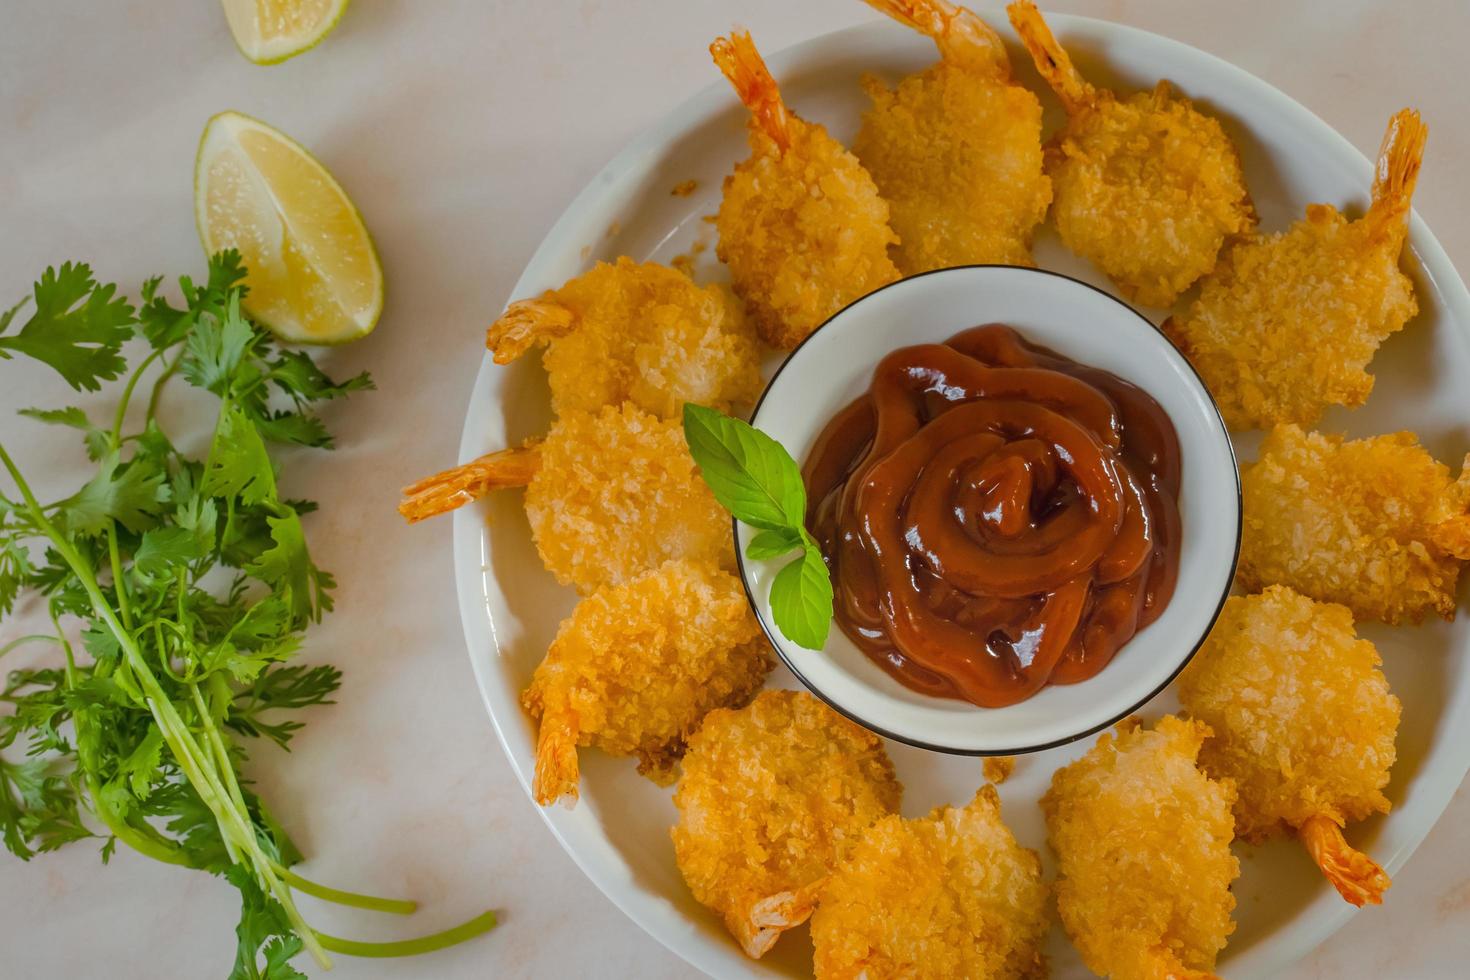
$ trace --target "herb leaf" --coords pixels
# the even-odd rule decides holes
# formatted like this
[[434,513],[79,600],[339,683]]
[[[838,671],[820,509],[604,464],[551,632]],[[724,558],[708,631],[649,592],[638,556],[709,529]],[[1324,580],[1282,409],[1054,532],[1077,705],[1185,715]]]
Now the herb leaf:
[[781,569],[772,584],[770,598],[772,614],[779,628],[792,641],[809,650],[820,650],[825,645],[833,614],[833,592],[828,569],[818,548],[811,541],[799,559],[791,562]]
[[117,379],[126,367],[120,347],[132,335],[133,309],[124,298],[115,298],[116,285],[95,283],[88,265],[67,262],[58,269],[49,267],[33,287],[34,313],[15,335],[6,333],[20,307],[11,308],[0,321],[0,359],[9,359],[13,352],[28,355],[55,369],[74,389],[100,391],[101,381]]
[[686,441],[703,478],[719,502],[739,520],[754,527],[776,530],[802,526],[807,496],[799,469],[784,448],[768,435],[743,422],[706,407],[685,403],[683,417]]
[[747,545],[746,556],[753,560],[770,560],[800,548],[801,555],[781,569],[772,582],[769,599],[776,626],[791,641],[811,650],[820,650],[825,644],[833,614],[833,592],[828,569],[816,542],[805,529],[806,493],[798,465],[778,442],[745,422],[708,408],[686,403],[683,416],[686,442],[703,478],[717,499],[741,522],[762,529]]
[[745,553],[747,557],[753,560],[766,560],[777,557],[804,546],[803,539],[799,531],[789,528],[762,530],[753,537],[747,546]]

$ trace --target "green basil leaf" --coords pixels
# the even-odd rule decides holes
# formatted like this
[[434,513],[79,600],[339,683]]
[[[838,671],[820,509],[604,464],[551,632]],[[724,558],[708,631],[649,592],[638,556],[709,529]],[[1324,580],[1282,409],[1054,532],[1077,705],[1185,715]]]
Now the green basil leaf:
[[704,480],[720,503],[739,520],[754,527],[775,530],[801,527],[805,517],[806,495],[800,472],[795,462],[778,442],[746,423],[705,407],[685,403],[683,424],[687,444]]
[[828,569],[818,549],[808,545],[800,559],[792,561],[779,572],[772,584],[770,595],[771,611],[777,627],[791,641],[807,649],[817,651],[822,650],[828,635],[833,615],[833,592]]
[[799,531],[789,528],[763,530],[754,536],[745,549],[746,557],[755,560],[764,560],[778,557],[803,546],[803,538]]

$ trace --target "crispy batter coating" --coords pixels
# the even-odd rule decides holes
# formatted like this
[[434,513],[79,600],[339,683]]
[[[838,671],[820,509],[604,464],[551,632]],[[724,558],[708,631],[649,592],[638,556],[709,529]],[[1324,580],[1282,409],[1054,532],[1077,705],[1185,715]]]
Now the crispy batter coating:
[[[1201,765],[1213,776],[1233,780],[1237,786],[1236,834],[1252,843],[1323,820],[1340,833],[1321,853],[1330,859],[1322,868],[1348,901],[1377,903],[1389,880],[1376,865],[1341,842],[1340,827],[1391,808],[1383,793],[1393,761],[1401,706],[1378,667],[1382,662],[1372,643],[1356,636],[1351,612],[1343,605],[1315,602],[1284,586],[1273,586],[1258,595],[1230,597],[1208,639],[1180,679],[1178,690],[1183,708],[1214,731],[1200,754]],[[1344,875],[1343,867],[1361,869]],[[1358,859],[1343,862],[1349,852]]]
[[1006,781],[1014,771],[1017,760],[1015,756],[993,756],[984,758],[982,765],[984,778],[989,782],[998,785]]
[[686,401],[724,410],[755,401],[761,386],[758,343],[737,299],[723,286],[698,287],[685,273],[654,263],[637,263],[624,256],[612,264],[598,262],[591,270],[534,300],[514,303],[488,331],[487,342],[497,363],[506,364],[539,343],[548,346],[543,362],[548,374],[555,411],[560,415],[576,411],[592,412],[627,400],[660,417],[676,417]]
[[540,722],[533,792],[543,806],[565,797],[576,798],[579,774],[577,746],[594,746],[614,755],[635,755],[640,759],[639,771],[661,783],[672,782],[673,767],[688,738],[711,709],[746,703],[775,664],[738,579],[708,561],[671,561],[620,586],[607,586],[581,602],[561,627],[521,700],[526,710]]
[[808,123],[786,109],[776,86],[747,33],[737,32],[710,45],[712,55],[752,114],[749,130],[751,156],[726,178],[716,222],[719,236],[716,254],[730,269],[735,291],[744,299],[761,336],[772,346],[789,350],[844,305],[899,277],[886,249],[898,240],[889,225],[889,209],[864,166],[820,125]]
[[1204,723],[1165,716],[1153,730],[1119,725],[1119,735],[1104,734],[1087,754],[1054,774],[1051,787],[1042,800],[1051,845],[1058,858],[1057,903],[1062,922],[1086,965],[1097,974],[1119,980],[1207,977],[1233,929],[1231,885],[1240,868],[1232,852],[1234,788],[1230,781],[1211,779],[1196,767],[1196,758],[1210,730]]
[[1329,405],[1361,406],[1373,388],[1373,377],[1365,370],[1382,342],[1418,313],[1412,283],[1399,267],[1413,189],[1427,133],[1417,114],[1407,109],[1393,117],[1383,143],[1369,211],[1354,222],[1327,204],[1308,205],[1305,218],[1282,233],[1240,241],[1229,248],[1188,311],[1165,322],[1164,331],[1199,370],[1231,429],[1263,428],[1279,421],[1313,425]]
[[627,403],[619,408],[607,407],[595,415],[578,413],[563,417],[554,425],[541,448],[541,466],[527,488],[524,502],[536,545],[545,566],[561,581],[586,594],[604,584],[621,584],[669,559],[686,558],[713,561],[728,569],[734,567],[730,518],[703,482],[690,455],[679,419],[659,419]]
[[1458,484],[1451,482],[1449,469],[1432,458],[1410,431],[1345,442],[1341,436],[1305,432],[1291,423],[1272,428],[1261,445],[1256,463],[1242,467],[1243,531],[1238,581],[1248,591],[1282,583],[1314,599],[1346,605],[1356,616],[1392,623],[1419,622],[1428,611],[1452,619],[1456,604],[1455,591],[1463,559],[1470,559],[1470,458],[1466,459]]
[[1001,819],[999,798],[992,786],[984,786],[965,808],[938,807],[925,819],[907,820],[893,814],[875,822],[823,888],[812,922],[817,980],[908,978],[916,980],[1039,978],[1047,974],[1041,946],[1050,925],[1046,905],[1047,894],[1037,853],[1020,846]]
[[1109,90],[1096,88],[1081,77],[1030,0],[1020,0],[1007,7],[1010,18],[1042,76],[1056,92],[1068,113],[1068,122],[1047,147],[1047,168],[1054,187],[1053,219],[1067,248],[1098,265],[1128,299],[1149,306],[1169,307],[1183,290],[1215,267],[1217,256],[1227,238],[1254,228],[1255,218],[1237,150],[1217,120],[1197,110],[1188,99],[1172,95],[1168,82],[1160,81],[1154,90],[1121,98]]
[[764,691],[746,709],[712,711],[690,741],[674,801],[681,818],[671,832],[678,866],[697,900],[719,913],[748,956],[759,957],[773,945],[783,931],[806,921],[823,881],[870,824],[898,809],[902,790],[880,740],[804,692]]
[[942,60],[924,71],[905,77],[893,91],[877,77],[866,76],[862,83],[874,102],[852,147],[891,207],[891,223],[900,240],[893,259],[905,275],[956,265],[994,263],[1032,266],[1031,244],[1035,229],[1044,219],[1051,200],[1051,182],[1043,171],[1040,102],[1033,93],[1011,81],[1009,63],[1000,37],[973,12],[942,0],[868,0],[869,4],[936,39]]

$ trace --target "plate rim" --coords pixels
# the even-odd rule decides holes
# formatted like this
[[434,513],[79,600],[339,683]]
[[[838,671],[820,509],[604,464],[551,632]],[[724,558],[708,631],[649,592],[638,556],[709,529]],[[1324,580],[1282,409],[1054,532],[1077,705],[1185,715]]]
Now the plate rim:
[[[482,702],[504,754],[526,797],[564,851],[611,903],[669,951],[709,976],[728,976],[729,958],[712,953],[701,938],[663,927],[671,912],[668,902],[627,892],[625,880],[593,864],[593,857],[569,842],[564,808],[535,805],[528,773],[521,765],[491,700],[490,657],[477,657],[476,649],[499,650],[483,584],[488,559],[483,515],[477,505],[457,509],[452,518],[455,587],[468,656]],[[702,116],[705,103],[728,95],[723,80],[715,79],[677,104],[624,145],[573,197],[538,244],[511,290],[510,299],[543,288],[541,267],[554,264],[577,215],[646,157]],[[1231,82],[1270,105],[1270,111],[1312,129],[1335,146],[1333,156],[1354,160],[1365,177],[1373,172],[1373,164],[1352,142],[1310,109],[1265,80],[1223,58],[1182,41],[1135,26],[1076,14],[1048,13],[1048,22],[1060,38],[1078,31],[1090,39],[1125,36],[1136,43],[1169,46],[1231,78]],[[1285,929],[1286,939],[1244,951],[1232,964],[1232,977],[1270,977],[1318,947],[1360,911],[1334,896],[1320,895],[1300,908],[1295,923]],[[1407,243],[1418,256],[1421,270],[1434,284],[1457,323],[1470,324],[1470,290],[1415,207],[1411,211]],[[1443,771],[1434,781],[1415,788],[1427,798],[1426,811],[1434,816],[1404,829],[1401,844],[1380,863],[1389,874],[1396,874],[1440,819],[1470,767],[1469,748],[1458,761],[1457,771]],[[793,63],[833,44],[895,28],[887,19],[876,19],[798,41],[765,57],[774,75],[781,75]],[[496,366],[486,353],[471,390],[459,448],[459,463],[468,462],[486,451],[487,420],[476,415]],[[1441,718],[1470,734],[1470,687],[1469,683],[1444,704]],[[747,972],[762,973],[759,961],[744,961]],[[995,27],[1010,41],[1009,24],[997,21]],[[1452,732],[1440,730],[1435,740],[1454,737]],[[675,909],[671,914],[687,926],[688,919]]]

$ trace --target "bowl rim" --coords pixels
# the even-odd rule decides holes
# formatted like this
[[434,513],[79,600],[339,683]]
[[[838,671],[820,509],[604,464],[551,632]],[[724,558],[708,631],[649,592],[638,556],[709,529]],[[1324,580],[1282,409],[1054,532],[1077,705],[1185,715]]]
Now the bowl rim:
[[1199,636],[1195,639],[1174,668],[1158,685],[1118,714],[1078,732],[1045,742],[998,749],[975,749],[936,744],[888,730],[836,701],[810,680],[785,648],[787,640],[764,613],[767,604],[756,598],[740,540],[740,521],[731,517],[732,537],[738,576],[762,632],[779,657],[804,688],[842,716],[877,735],[913,747],[942,754],[969,757],[992,757],[1030,754],[1069,744],[1096,734],[1133,715],[1169,687],[1204,645],[1233,591],[1243,536],[1243,496],[1239,462],[1228,430],[1211,391],[1188,358],[1174,346],[1153,322],[1126,301],[1091,283],[1066,274],[1034,266],[1014,266],[1001,263],[972,263],[929,270],[898,278],[847,303],[820,323],[787,354],[764,386],[749,415],[750,425],[756,427],[760,410],[799,351],[820,332],[857,305],[901,283],[955,271],[997,268],[1042,275],[1080,285],[1126,310],[1179,357],[1203,395],[1229,459],[1234,485],[1234,542],[1231,552],[1229,573],[1221,593]]

